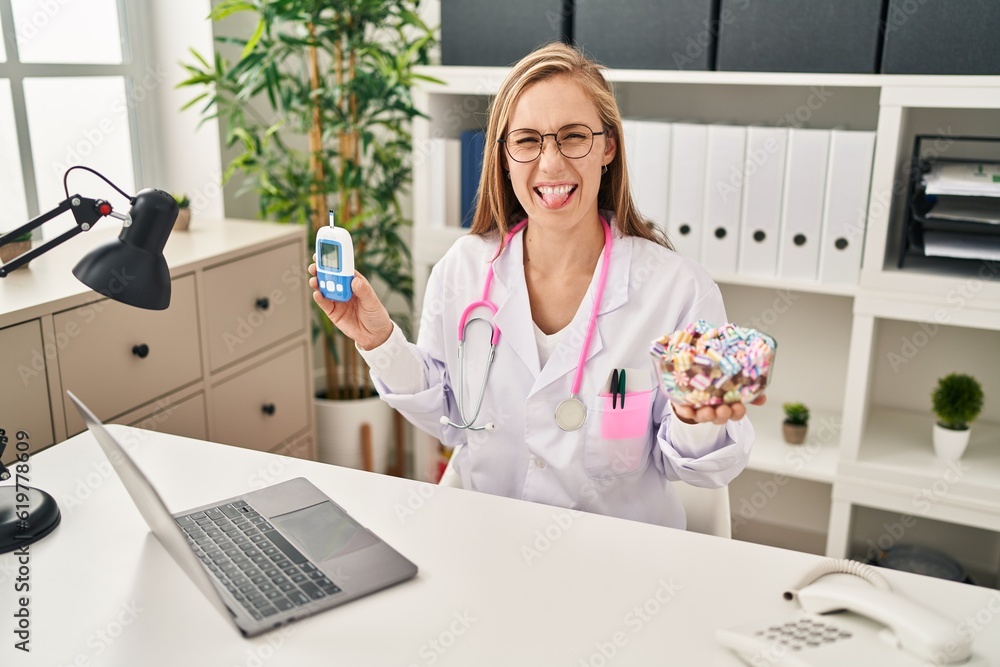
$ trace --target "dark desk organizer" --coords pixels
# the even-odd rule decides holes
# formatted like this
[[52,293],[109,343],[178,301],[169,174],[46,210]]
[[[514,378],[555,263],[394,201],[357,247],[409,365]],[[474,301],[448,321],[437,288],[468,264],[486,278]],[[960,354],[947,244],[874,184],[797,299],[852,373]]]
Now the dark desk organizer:
[[[937,163],[1000,164],[1000,137],[952,136],[945,137],[921,134],[915,136],[909,171],[905,218],[902,226],[897,268],[902,269],[908,258],[927,257],[926,262],[952,265],[956,262],[982,262],[985,258],[929,257],[925,255],[924,233],[928,231],[946,232],[966,237],[970,240],[1000,244],[1000,224],[958,219],[935,219],[928,216],[937,202],[939,195],[927,194],[925,190],[924,177]],[[924,142],[942,141],[968,146],[974,143],[981,143],[980,149],[987,148],[993,157],[982,157],[946,158],[934,155],[930,156],[924,154]],[[1000,197],[996,197],[996,210],[1000,215]]]

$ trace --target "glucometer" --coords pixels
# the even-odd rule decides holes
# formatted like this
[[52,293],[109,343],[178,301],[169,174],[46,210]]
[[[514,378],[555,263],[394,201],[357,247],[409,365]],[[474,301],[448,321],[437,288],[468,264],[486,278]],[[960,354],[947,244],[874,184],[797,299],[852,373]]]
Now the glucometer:
[[334,212],[329,210],[329,226],[317,230],[316,238],[317,278],[320,291],[327,299],[345,302],[350,300],[352,296],[351,284],[354,277],[354,257],[353,244],[350,234],[346,229],[335,227]]

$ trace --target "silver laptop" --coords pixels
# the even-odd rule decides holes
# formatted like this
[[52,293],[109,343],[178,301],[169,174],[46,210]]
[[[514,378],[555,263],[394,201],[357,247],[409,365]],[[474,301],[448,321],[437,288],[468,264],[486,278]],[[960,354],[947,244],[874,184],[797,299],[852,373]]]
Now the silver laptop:
[[245,494],[171,515],[152,484],[114,436],[76,396],[67,392],[114,468],[152,532],[213,605],[246,636],[254,636],[278,626],[342,604],[414,577],[418,567],[350,517],[346,512],[306,479],[297,478]]

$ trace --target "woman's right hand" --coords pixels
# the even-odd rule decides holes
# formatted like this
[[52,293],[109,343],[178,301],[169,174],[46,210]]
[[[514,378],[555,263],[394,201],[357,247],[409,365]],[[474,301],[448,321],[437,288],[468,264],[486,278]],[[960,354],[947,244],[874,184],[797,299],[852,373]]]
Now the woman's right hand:
[[386,309],[365,277],[356,271],[351,284],[353,295],[349,301],[343,302],[329,300],[322,295],[318,286],[316,259],[314,254],[314,263],[307,268],[311,276],[309,284],[314,291],[313,298],[335,326],[342,332],[357,343],[362,350],[370,350],[384,343],[393,331],[393,324]]

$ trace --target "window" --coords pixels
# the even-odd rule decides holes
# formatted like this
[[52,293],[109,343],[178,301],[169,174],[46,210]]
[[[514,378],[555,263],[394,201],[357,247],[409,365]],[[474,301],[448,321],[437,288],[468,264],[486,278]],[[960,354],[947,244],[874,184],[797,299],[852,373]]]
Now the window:
[[[146,66],[137,49],[131,48],[140,2],[133,0],[0,0],[0,196],[6,204],[0,210],[0,231],[11,229],[57,206],[65,197],[61,178],[68,167],[80,164],[96,169],[127,192],[134,193],[137,184],[143,182],[139,126],[145,115],[139,104],[151,91],[143,87],[160,85],[160,78],[145,76]],[[108,199],[118,209],[127,203],[93,175],[78,170],[69,177],[69,193]],[[74,224],[71,218],[62,216],[42,229],[44,237],[51,237]]]

